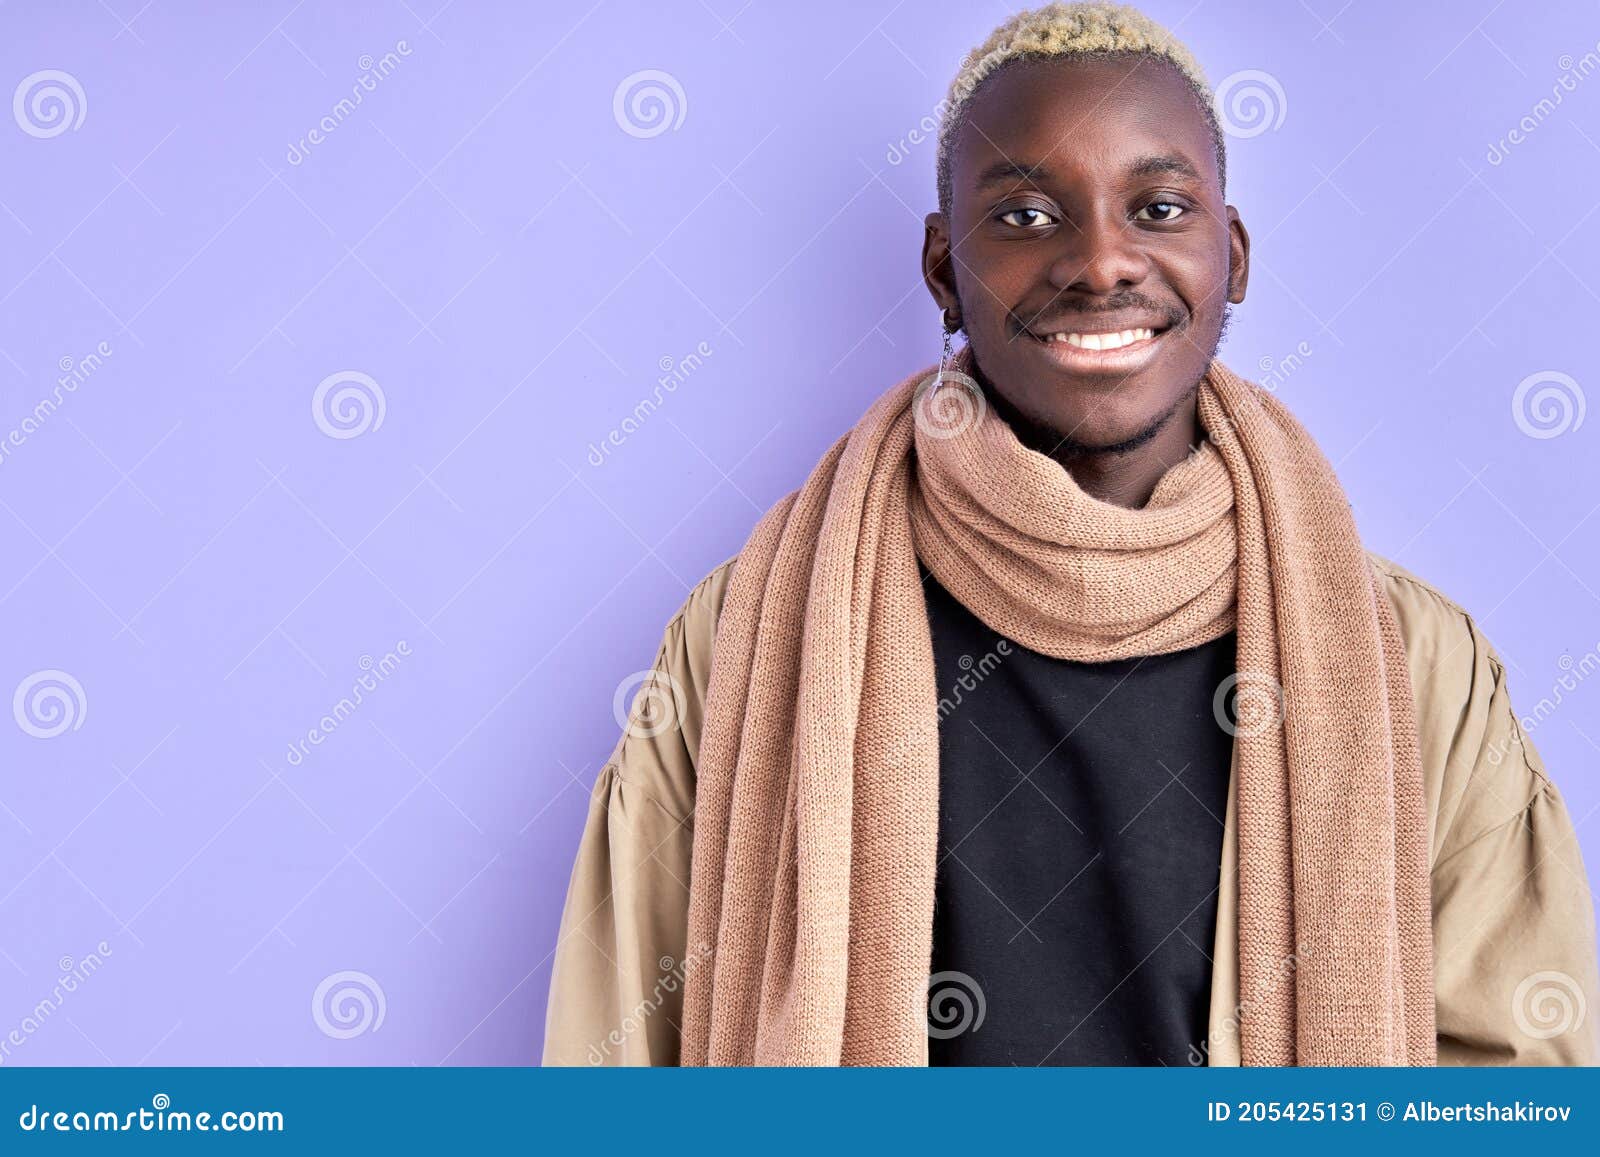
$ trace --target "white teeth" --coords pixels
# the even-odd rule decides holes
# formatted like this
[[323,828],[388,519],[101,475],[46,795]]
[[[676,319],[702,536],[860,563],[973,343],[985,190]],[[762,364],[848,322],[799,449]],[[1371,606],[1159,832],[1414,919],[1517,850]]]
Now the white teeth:
[[1057,333],[1046,335],[1045,340],[1051,342],[1062,342],[1080,348],[1098,350],[1108,350],[1117,349],[1135,342],[1152,338],[1155,332],[1149,328],[1141,328],[1112,333]]

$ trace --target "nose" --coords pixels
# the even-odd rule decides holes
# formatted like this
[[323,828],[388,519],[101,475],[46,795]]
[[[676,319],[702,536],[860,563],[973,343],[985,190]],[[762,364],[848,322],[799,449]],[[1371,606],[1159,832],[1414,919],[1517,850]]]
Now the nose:
[[1119,216],[1109,213],[1097,213],[1079,222],[1076,230],[1062,230],[1064,247],[1050,267],[1050,282],[1060,290],[1074,290],[1103,297],[1143,282],[1149,271],[1149,259],[1140,246],[1138,232]]

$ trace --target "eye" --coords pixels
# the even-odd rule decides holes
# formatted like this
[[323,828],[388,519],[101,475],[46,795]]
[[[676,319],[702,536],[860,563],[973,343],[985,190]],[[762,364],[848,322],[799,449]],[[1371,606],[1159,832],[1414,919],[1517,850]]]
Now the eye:
[[1175,220],[1186,211],[1185,207],[1174,202],[1168,201],[1156,201],[1147,206],[1136,214],[1136,219],[1160,222],[1169,222]]
[[[997,219],[1004,223],[1021,228],[1041,228],[1055,223],[1055,218],[1041,209],[1030,207],[1022,207],[1000,214]],[[1021,220],[1011,220],[1014,218],[1025,218]]]

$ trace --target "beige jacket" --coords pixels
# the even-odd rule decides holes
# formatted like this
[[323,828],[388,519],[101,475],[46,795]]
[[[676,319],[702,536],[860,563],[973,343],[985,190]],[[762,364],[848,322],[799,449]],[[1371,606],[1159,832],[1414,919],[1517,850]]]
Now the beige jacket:
[[[1597,978],[1594,911],[1572,820],[1512,709],[1502,662],[1468,613],[1430,586],[1390,561],[1371,555],[1398,614],[1412,677],[1429,814],[1438,1044],[1441,1065],[1597,1064],[1600,982]],[[570,884],[555,952],[546,1024],[544,1064],[676,1065],[684,973],[703,961],[685,958],[697,756],[717,618],[734,560],[728,560],[697,585],[667,626],[654,666],[678,699],[676,726],[626,731],[598,776]],[[1220,864],[1209,1039],[1195,1043],[1191,1064],[1238,1065],[1237,1017],[1250,1001],[1238,992],[1236,799],[1231,783]]]

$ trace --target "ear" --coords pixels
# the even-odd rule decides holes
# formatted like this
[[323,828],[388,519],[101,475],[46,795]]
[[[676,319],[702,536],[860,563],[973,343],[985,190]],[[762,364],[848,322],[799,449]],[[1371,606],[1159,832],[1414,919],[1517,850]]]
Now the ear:
[[950,236],[944,214],[932,211],[925,219],[925,235],[922,263],[925,283],[936,305],[945,312],[952,324],[959,324],[959,301],[955,286],[954,267],[950,244]]
[[1236,207],[1229,205],[1226,209],[1229,227],[1230,263],[1227,301],[1237,304],[1244,302],[1248,283],[1250,240]]

